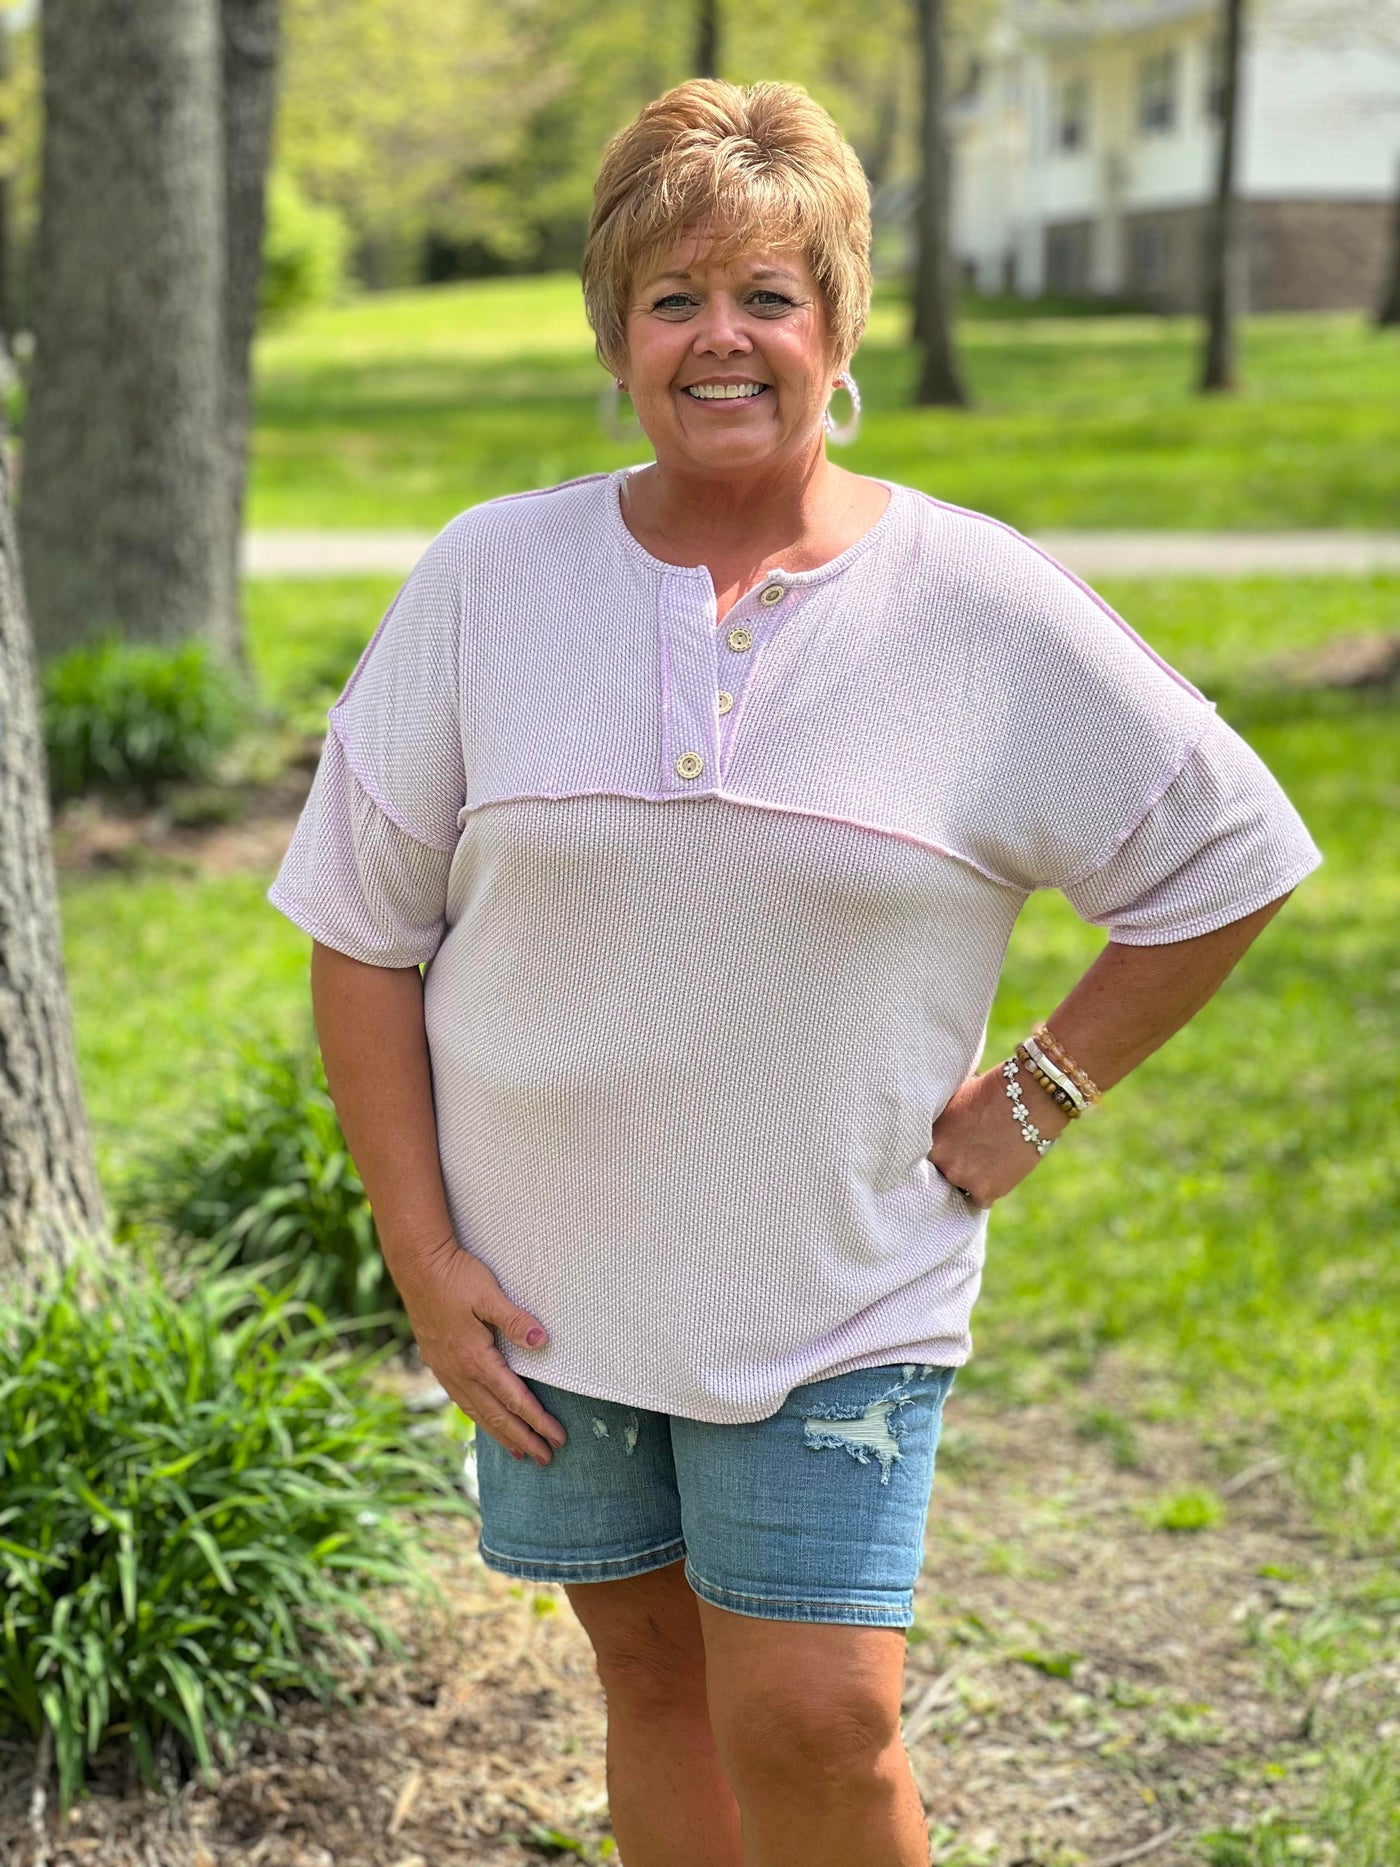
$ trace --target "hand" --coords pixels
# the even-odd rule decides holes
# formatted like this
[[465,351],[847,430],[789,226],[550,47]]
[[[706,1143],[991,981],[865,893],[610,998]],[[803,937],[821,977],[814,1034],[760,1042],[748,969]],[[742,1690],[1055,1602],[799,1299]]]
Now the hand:
[[[927,1156],[943,1177],[965,1194],[971,1207],[985,1210],[1027,1177],[1042,1158],[1024,1137],[1006,1095],[1007,1082],[998,1063],[992,1070],[970,1076],[952,1096],[931,1129],[933,1144]],[[1045,1137],[1055,1138],[1071,1120],[1023,1070],[1015,1080],[1020,1084],[1031,1121]]]
[[539,1434],[561,1447],[567,1437],[564,1430],[505,1361],[495,1343],[492,1327],[495,1323],[511,1341],[525,1348],[527,1332],[544,1325],[510,1301],[487,1266],[451,1237],[398,1286],[424,1361],[462,1411],[514,1456],[531,1455],[541,1465],[550,1463],[551,1451]]

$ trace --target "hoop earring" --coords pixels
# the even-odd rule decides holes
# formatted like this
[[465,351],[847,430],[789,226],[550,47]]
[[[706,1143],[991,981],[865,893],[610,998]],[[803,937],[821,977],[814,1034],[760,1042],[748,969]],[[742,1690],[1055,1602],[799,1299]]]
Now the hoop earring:
[[599,418],[604,431],[609,439],[619,444],[629,443],[642,433],[641,423],[635,419],[629,425],[620,420],[620,404],[623,391],[621,381],[610,377],[600,393],[598,405]]
[[838,425],[833,419],[830,409],[830,395],[824,418],[826,433],[833,444],[846,444],[854,440],[859,430],[861,411],[861,399],[855,379],[849,372],[842,370],[837,379],[837,389],[832,390],[832,396],[843,386],[849,394],[852,404],[852,414],[845,424]]

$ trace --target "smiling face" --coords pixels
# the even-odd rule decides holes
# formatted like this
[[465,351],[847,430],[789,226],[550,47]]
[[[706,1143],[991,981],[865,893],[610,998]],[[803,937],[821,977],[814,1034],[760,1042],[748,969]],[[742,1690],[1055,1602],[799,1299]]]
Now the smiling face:
[[711,242],[693,232],[643,266],[633,284],[626,317],[627,361],[621,378],[660,463],[699,473],[721,474],[806,461],[822,447],[824,410],[843,359],[832,358],[822,295],[803,255],[788,250],[752,250],[717,262],[708,255]]

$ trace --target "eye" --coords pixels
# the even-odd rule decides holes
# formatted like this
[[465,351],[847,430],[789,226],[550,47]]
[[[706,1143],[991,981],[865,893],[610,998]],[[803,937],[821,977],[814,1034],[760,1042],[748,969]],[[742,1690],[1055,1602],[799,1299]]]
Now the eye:
[[651,307],[652,311],[670,307],[680,304],[688,304],[690,301],[686,294],[680,293],[674,293],[663,296],[654,301]]
[[767,298],[776,300],[779,305],[790,305],[793,301],[781,293],[765,288],[761,288],[752,295],[756,298]]

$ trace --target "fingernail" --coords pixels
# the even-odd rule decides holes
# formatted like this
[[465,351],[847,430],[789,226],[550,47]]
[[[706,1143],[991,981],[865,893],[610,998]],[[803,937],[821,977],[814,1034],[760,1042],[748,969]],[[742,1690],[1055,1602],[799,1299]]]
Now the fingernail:
[[543,1455],[533,1455],[537,1464],[542,1467],[547,1466],[549,1460]]
[[521,1451],[512,1449],[511,1456],[518,1461],[523,1459],[524,1455]]
[[527,1344],[531,1346],[540,1346],[545,1340],[545,1335],[543,1329],[535,1328],[529,1331],[526,1338]]

